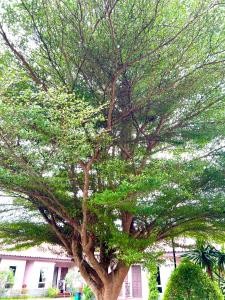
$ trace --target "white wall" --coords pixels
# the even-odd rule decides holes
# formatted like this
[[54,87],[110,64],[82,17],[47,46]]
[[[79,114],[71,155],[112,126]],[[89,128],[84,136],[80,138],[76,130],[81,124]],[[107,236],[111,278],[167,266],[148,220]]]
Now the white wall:
[[160,267],[160,272],[161,280],[162,292],[164,292],[169,278],[171,274],[174,269],[174,264],[170,262],[172,261],[167,261],[162,265]]
[[148,292],[149,294],[148,287],[148,280],[147,275],[148,275],[146,270],[142,269],[142,299],[148,299]]
[[13,288],[16,289],[21,289],[22,287],[24,274],[26,262],[25,260],[16,260],[6,259],[2,259],[0,265],[0,269],[3,270],[9,270],[10,265],[11,266],[15,266],[16,268],[15,276],[14,280],[14,284]]
[[32,264],[32,269],[30,266],[29,270],[29,274],[31,275],[27,275],[26,280],[27,288],[31,289],[35,289],[38,288],[39,278],[40,274],[40,270],[43,269],[45,271],[46,281],[45,288],[51,287],[52,286],[53,276],[55,264],[54,262],[45,262],[37,261]]
[[25,286],[28,287],[28,285],[30,278],[31,277],[33,276],[32,272],[34,263],[33,261],[27,261],[26,263],[24,276],[23,280],[23,284],[27,285]]

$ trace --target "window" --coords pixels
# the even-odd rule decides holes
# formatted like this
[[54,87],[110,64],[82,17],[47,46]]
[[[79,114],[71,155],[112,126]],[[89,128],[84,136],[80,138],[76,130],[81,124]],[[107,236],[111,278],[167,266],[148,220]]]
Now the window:
[[45,270],[43,269],[41,269],[40,272],[39,279],[38,288],[44,288],[45,286],[46,278],[45,274]]

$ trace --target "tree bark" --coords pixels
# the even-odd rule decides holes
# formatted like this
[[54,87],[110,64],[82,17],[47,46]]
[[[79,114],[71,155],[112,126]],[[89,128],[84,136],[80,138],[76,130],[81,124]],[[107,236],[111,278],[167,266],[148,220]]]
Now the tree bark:
[[207,272],[209,277],[210,277],[211,280],[213,280],[213,274],[212,270],[210,266],[207,266],[206,272]]
[[124,265],[125,266],[120,267],[115,274],[111,274],[112,276],[110,281],[106,284],[104,284],[102,288],[96,291],[95,294],[96,300],[117,300],[119,296],[125,278],[129,270],[129,267]]
[[95,293],[96,300],[117,300],[120,293],[122,287],[123,281],[122,282],[119,286],[112,283],[106,286],[104,286],[104,288],[98,291],[96,295]]

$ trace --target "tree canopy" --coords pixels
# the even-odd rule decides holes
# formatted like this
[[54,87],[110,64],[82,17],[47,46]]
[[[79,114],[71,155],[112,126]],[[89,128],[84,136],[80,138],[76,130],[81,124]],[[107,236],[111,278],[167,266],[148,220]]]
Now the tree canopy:
[[[20,0],[2,4],[1,12],[0,34],[3,44],[0,61],[0,189],[15,200],[1,204],[3,217],[0,227],[2,241],[8,244],[13,240],[16,247],[33,245],[44,241],[62,245],[73,258],[82,275],[93,290],[98,299],[116,299],[130,264],[149,258],[148,250],[159,242],[181,235],[210,235],[220,238],[224,230],[224,157],[223,153],[224,125],[224,35],[224,4],[217,1],[134,0],[120,1]],[[5,221],[5,215],[16,210],[16,216]]]

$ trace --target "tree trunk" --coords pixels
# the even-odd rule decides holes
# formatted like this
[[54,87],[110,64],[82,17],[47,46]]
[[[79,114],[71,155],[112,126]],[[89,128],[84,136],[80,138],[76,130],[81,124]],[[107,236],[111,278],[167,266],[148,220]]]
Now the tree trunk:
[[112,277],[110,282],[108,282],[108,284],[103,286],[103,288],[102,288],[95,293],[96,300],[117,300],[119,296],[125,278],[129,270],[129,267],[124,266],[116,275],[115,277]]
[[206,272],[207,272],[209,277],[210,277],[211,280],[213,280],[213,275],[212,270],[210,266],[207,266]]
[[117,300],[120,293],[121,287],[122,289],[122,283],[119,289],[114,285],[113,284],[106,287],[105,287],[101,290],[95,295],[96,299],[97,300]]

